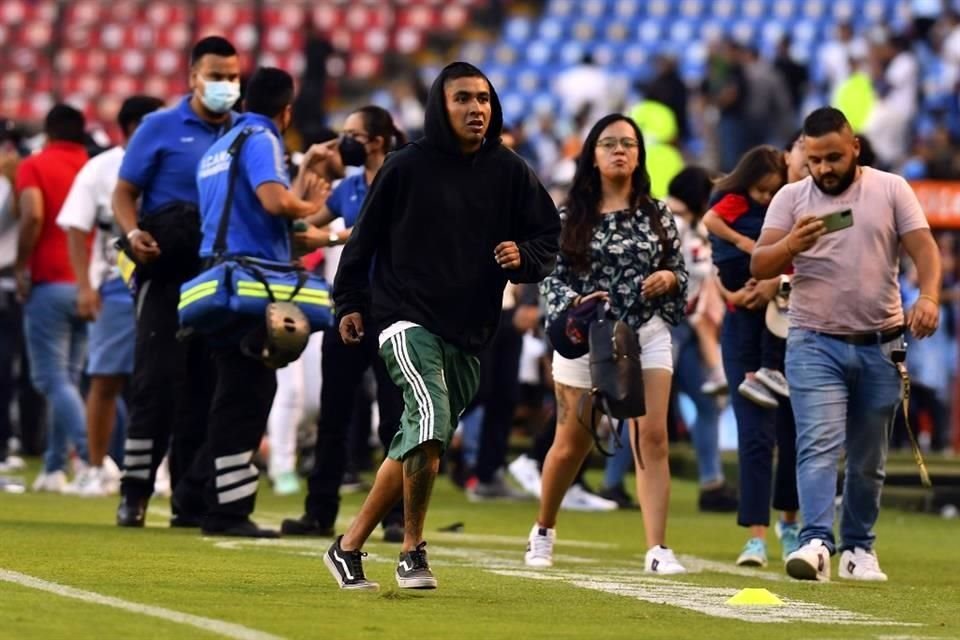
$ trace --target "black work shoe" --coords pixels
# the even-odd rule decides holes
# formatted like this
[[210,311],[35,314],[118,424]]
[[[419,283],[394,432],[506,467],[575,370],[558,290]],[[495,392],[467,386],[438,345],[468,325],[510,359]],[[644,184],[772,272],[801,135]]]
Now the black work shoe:
[[203,535],[235,537],[260,538],[280,538],[280,533],[274,530],[260,528],[256,523],[249,519],[227,520],[214,519],[206,517],[201,528]]
[[597,493],[598,496],[616,502],[619,509],[624,510],[639,509],[639,507],[621,484],[617,486],[603,489]]
[[283,535],[298,536],[307,536],[331,538],[335,536],[335,530],[333,526],[328,527],[320,525],[318,520],[306,514],[297,519],[283,519],[281,526],[281,532]]
[[384,527],[383,540],[384,542],[393,543],[402,543],[404,539],[404,528],[402,524],[391,524]]
[[203,521],[203,516],[199,514],[185,513],[181,512],[173,515],[170,519],[169,524],[170,528],[200,528]]
[[726,513],[738,511],[738,500],[736,491],[725,484],[712,489],[701,490],[699,496],[699,510],[703,512],[711,512]]
[[349,551],[344,550],[339,546],[343,536],[339,536],[324,555],[324,563],[330,572],[337,581],[341,589],[358,590],[379,590],[379,584],[366,579],[363,571],[362,560],[367,554],[359,550]]
[[436,589],[438,584],[428,565],[426,547],[427,542],[421,542],[414,550],[400,554],[399,560],[396,572],[396,580],[400,588],[417,589]]
[[116,514],[116,525],[122,527],[144,527],[148,499],[143,497],[138,497],[130,495],[122,495]]

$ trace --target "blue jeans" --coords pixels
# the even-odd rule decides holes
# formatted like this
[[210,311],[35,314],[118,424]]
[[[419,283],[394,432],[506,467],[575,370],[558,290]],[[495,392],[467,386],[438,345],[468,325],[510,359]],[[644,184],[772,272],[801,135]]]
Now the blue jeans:
[[[792,421],[777,418],[778,411],[763,408],[741,395],[737,389],[744,379],[747,372],[756,372],[760,367],[762,355],[753,345],[765,326],[764,311],[750,311],[743,307],[725,314],[721,335],[723,365],[729,386],[731,402],[737,422],[740,496],[737,521],[740,526],[769,526],[771,502],[775,510],[796,511],[796,478],[794,472]],[[774,476],[773,463],[775,447],[777,451],[777,472]],[[781,412],[786,401],[781,399]]]
[[85,322],[76,315],[77,290],[75,285],[62,283],[35,284],[24,307],[24,330],[31,367],[31,381],[37,392],[46,398],[50,414],[47,444],[44,460],[45,472],[51,472],[65,469],[68,442],[72,441],[78,455],[84,460],[88,459],[84,404],[78,388],[85,356],[87,330]]
[[842,550],[859,547],[870,551],[876,538],[872,530],[878,518],[888,444],[896,410],[901,402],[901,383],[898,372],[891,359],[891,352],[904,345],[902,337],[885,343],[857,346],[807,330],[792,328],[788,336],[786,366],[797,429],[797,459],[800,506],[804,524],[800,536],[801,544],[819,538],[835,553],[836,547],[833,529],[837,468],[841,456],[846,449],[846,469],[840,530]]
[[716,399],[703,393],[701,389],[704,382],[704,367],[696,334],[693,329],[685,320],[672,330],[675,359],[675,367],[674,382],[678,391],[688,396],[696,406],[696,416],[692,429],[692,438],[697,458],[699,482],[701,486],[707,486],[724,481],[719,448],[719,430],[720,412]]

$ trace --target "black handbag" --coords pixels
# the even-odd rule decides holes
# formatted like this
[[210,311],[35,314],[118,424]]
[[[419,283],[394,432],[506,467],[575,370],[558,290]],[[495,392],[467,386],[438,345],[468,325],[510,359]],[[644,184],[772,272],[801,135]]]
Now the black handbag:
[[[161,252],[157,259],[145,264],[136,263],[137,277],[138,281],[157,279],[181,283],[193,277],[200,271],[201,263],[199,252],[202,236],[199,210],[195,204],[180,201],[167,204],[141,218],[139,228],[148,233],[155,239],[160,248]],[[120,238],[120,247],[136,262],[125,238]]]
[[[593,400],[589,424],[585,425],[593,436],[598,449],[606,456],[614,455],[603,446],[597,428],[600,417],[605,416],[616,425],[615,447],[621,447],[620,434],[627,419],[644,416],[646,411],[640,346],[636,334],[625,322],[609,317],[604,304],[598,310],[598,317],[589,327],[589,356],[592,385],[588,398]],[[641,468],[643,468],[638,441],[635,450]]]

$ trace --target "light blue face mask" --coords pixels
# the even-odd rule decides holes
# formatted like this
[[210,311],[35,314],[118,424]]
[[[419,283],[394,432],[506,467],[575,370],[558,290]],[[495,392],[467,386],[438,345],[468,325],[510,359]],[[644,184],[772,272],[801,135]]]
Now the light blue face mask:
[[203,105],[213,113],[222,114],[228,112],[238,100],[240,97],[240,85],[238,82],[224,81],[205,81],[203,94],[201,98]]

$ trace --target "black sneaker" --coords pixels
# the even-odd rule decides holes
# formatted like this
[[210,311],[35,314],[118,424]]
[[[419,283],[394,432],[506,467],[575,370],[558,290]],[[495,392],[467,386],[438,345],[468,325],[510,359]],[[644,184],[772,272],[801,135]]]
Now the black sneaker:
[[437,589],[437,581],[430,569],[427,561],[426,542],[421,542],[414,550],[400,554],[396,574],[397,583],[400,588],[415,589]]
[[208,515],[204,520],[201,528],[203,535],[273,539],[280,538],[280,533],[274,530],[261,528],[249,518],[230,520],[212,518]]
[[383,540],[384,542],[401,544],[403,542],[405,535],[403,524],[391,524],[384,527]]
[[148,500],[145,498],[128,495],[122,495],[116,514],[116,525],[122,527],[144,527]]
[[698,504],[700,512],[708,512],[726,513],[738,511],[738,500],[736,491],[724,483],[723,485],[712,489],[701,490],[699,496]]
[[351,551],[345,551],[339,546],[343,536],[339,536],[324,555],[324,563],[339,584],[341,589],[360,590],[371,590],[375,591],[379,589],[379,584],[366,579],[363,571],[362,560],[367,554],[359,550]]
[[318,520],[307,514],[305,514],[298,519],[283,519],[281,526],[281,532],[283,535],[298,536],[307,536],[331,538],[335,536],[335,532],[334,527],[330,527],[322,526]]

